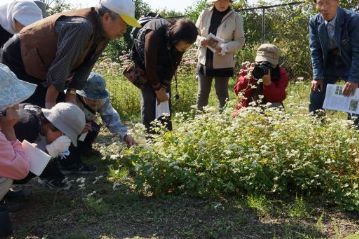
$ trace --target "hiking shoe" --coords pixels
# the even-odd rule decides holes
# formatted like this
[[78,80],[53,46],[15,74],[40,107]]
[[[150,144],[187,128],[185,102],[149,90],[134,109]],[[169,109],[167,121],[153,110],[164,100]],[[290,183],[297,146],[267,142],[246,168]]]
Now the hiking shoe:
[[75,166],[71,167],[62,168],[61,171],[64,175],[75,174],[88,174],[95,173],[97,171],[97,167],[92,165],[89,165],[82,163]]

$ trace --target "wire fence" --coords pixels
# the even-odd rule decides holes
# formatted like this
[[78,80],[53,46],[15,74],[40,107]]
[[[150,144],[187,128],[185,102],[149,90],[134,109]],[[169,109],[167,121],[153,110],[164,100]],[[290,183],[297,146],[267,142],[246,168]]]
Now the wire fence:
[[308,24],[309,18],[314,12],[312,6],[301,1],[284,4],[280,4],[241,9],[237,10],[243,17],[245,30],[246,41],[246,45],[240,52],[237,60],[239,63],[245,61],[253,61],[256,48],[262,43],[270,42],[275,44],[281,49],[282,55],[280,62],[287,70],[292,80],[302,79],[311,79],[311,67],[308,34]]

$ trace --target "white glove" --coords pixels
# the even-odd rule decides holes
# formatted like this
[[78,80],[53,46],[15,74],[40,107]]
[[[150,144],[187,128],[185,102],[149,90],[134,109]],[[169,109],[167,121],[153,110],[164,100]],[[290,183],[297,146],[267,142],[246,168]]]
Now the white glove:
[[61,136],[58,138],[50,144],[47,145],[46,148],[49,155],[53,158],[57,157],[63,153],[63,152],[67,151],[69,147],[71,144],[71,140],[66,136]]

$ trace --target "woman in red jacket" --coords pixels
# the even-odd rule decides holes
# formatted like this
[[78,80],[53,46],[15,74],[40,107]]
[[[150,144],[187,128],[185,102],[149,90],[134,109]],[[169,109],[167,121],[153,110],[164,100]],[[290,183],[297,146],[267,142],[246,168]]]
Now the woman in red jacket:
[[252,101],[254,105],[270,103],[273,107],[283,106],[283,102],[286,97],[286,89],[288,85],[288,76],[286,70],[278,65],[279,59],[279,48],[272,44],[263,44],[257,49],[257,54],[255,59],[255,63],[246,62],[242,64],[242,67],[238,75],[237,81],[234,87],[234,92],[239,95],[240,101],[237,105],[234,114],[235,116],[242,107],[247,107]]

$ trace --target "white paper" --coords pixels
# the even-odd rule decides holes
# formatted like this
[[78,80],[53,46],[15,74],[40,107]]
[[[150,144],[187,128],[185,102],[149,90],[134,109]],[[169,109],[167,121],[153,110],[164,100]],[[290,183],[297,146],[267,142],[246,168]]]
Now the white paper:
[[43,151],[37,148],[27,141],[23,139],[22,146],[25,152],[28,156],[30,161],[30,171],[35,174],[35,175],[40,176],[43,171],[51,158],[52,157]]
[[218,37],[211,33],[207,36],[208,45],[207,47],[214,53],[216,53],[216,48],[221,46],[222,50],[220,54],[223,55],[225,54],[224,40]]
[[[169,102],[170,101],[165,101],[158,104],[157,99],[156,102],[156,119],[160,118],[162,116],[168,116],[170,115]],[[169,95],[167,92],[167,96],[169,97]]]
[[327,109],[341,111],[354,114],[359,114],[359,91],[357,88],[355,91],[354,95],[348,96],[344,96],[342,92],[343,92],[343,86],[338,85],[334,84],[328,84],[327,86],[325,98],[323,106],[324,109]]
[[83,133],[79,136],[78,141],[82,141],[82,143],[85,139],[88,133],[88,131]]

